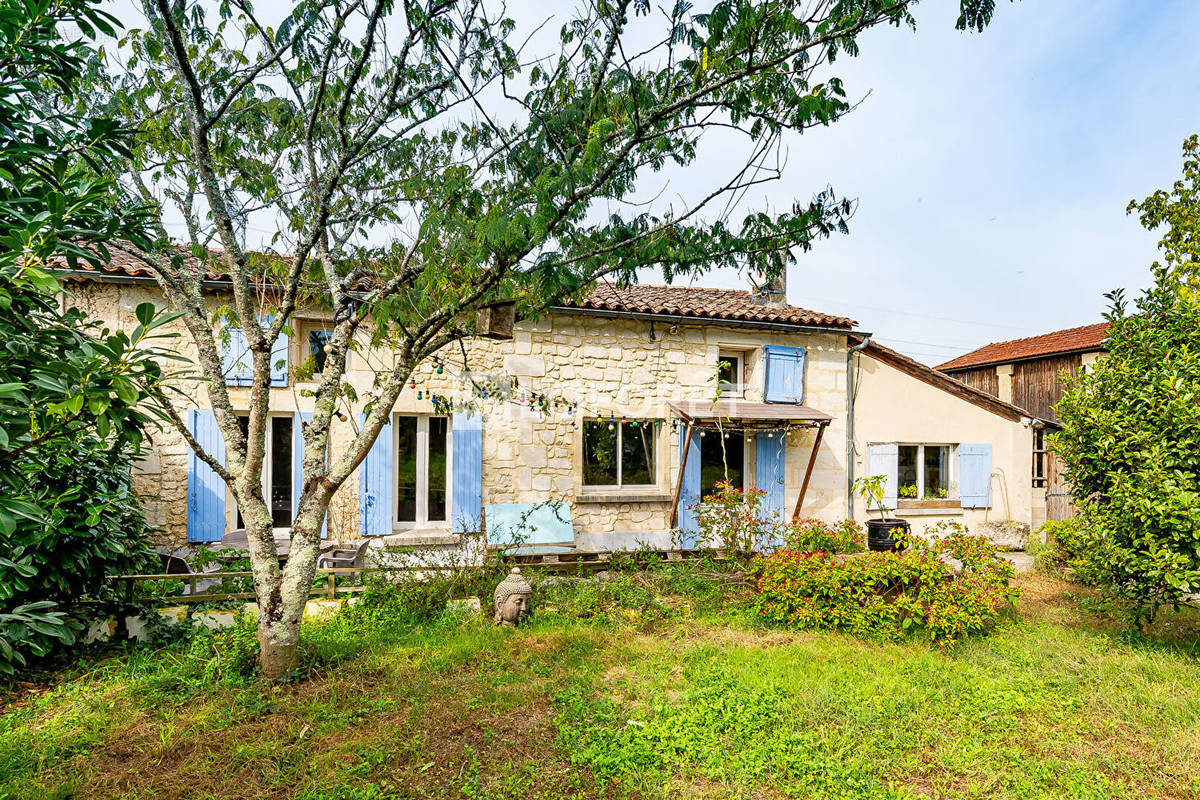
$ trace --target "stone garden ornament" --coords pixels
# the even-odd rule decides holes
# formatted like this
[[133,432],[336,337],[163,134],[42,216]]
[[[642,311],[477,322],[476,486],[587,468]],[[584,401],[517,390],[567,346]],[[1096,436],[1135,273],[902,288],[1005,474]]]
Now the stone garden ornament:
[[519,568],[515,567],[499,584],[494,593],[494,606],[495,610],[494,623],[500,625],[516,625],[531,612],[532,588],[520,573]]

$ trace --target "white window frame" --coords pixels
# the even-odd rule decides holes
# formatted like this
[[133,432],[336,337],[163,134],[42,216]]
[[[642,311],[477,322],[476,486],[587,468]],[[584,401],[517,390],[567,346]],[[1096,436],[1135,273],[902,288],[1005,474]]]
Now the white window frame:
[[[452,501],[453,449],[452,417],[433,414],[394,414],[392,429],[392,504],[391,517],[393,530],[449,529],[453,515]],[[409,419],[415,418],[417,422],[416,437],[417,458],[416,463],[416,512],[414,521],[398,521],[400,497],[397,484],[399,469],[399,423],[400,418]],[[428,520],[429,467],[429,420],[435,417],[445,419],[447,428],[446,443],[446,520]]]
[[[314,331],[320,331],[332,335],[332,322],[327,320],[311,319],[298,319],[293,325],[296,332],[297,345],[296,364],[298,366],[305,363],[311,356],[309,341],[310,334]],[[314,369],[312,376],[306,380],[309,382],[319,382],[322,373]]]
[[[290,412],[270,412],[267,416],[268,429],[264,438],[264,449],[261,490],[269,511],[271,506],[270,497],[270,489],[273,479],[272,452],[273,448],[271,431],[276,419],[291,419],[294,427],[296,423],[295,415]],[[227,507],[231,510],[228,522],[228,530],[238,529],[237,523],[239,515],[239,510],[236,499],[231,490],[227,489]],[[292,513],[294,522],[296,499],[294,495],[295,480],[293,476],[288,488],[293,508]],[[286,532],[291,530],[290,526],[282,528],[272,528],[277,532]],[[235,412],[238,417],[249,417],[249,412]],[[295,445],[295,432],[293,428],[292,438],[293,448]],[[294,468],[296,454],[292,453],[292,463]]]
[[721,391],[722,396],[738,398],[744,396],[745,388],[746,360],[747,356],[745,351],[726,349],[721,349],[718,354],[718,376],[721,361],[730,361],[735,367],[734,372],[735,384],[717,384]]
[[[935,442],[916,443],[912,442],[899,442],[897,447],[917,447],[917,498],[911,498],[899,497],[900,485],[897,465],[897,480],[896,489],[898,502],[917,500],[937,499],[958,500],[957,451],[958,444],[946,442],[939,443]],[[925,450],[926,446],[931,447],[948,447],[947,482],[947,496],[943,498],[926,498],[924,482],[924,462]]]
[[[659,477],[661,447],[660,440],[663,425],[661,420],[648,420],[654,433],[652,438],[654,463],[652,467],[652,482],[647,484],[623,484],[623,423],[619,420],[612,423],[616,426],[617,484],[589,484],[584,481],[584,475],[580,474],[580,484],[584,490],[591,491],[617,490],[622,489],[648,490],[659,485]],[[581,469],[586,469],[586,427],[581,427],[582,458],[580,462]],[[604,424],[609,422],[601,417],[584,420],[584,426],[593,422]],[[639,424],[645,424],[645,421],[638,419]],[[655,422],[661,423],[656,427]]]

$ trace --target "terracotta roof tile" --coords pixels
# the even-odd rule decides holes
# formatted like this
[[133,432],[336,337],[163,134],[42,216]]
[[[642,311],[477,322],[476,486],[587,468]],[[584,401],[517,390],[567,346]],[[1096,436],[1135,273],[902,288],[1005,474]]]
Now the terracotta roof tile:
[[757,322],[774,322],[783,324],[852,329],[857,323],[852,319],[820,313],[789,305],[776,307],[755,303],[747,290],[640,284],[622,288],[602,281],[589,296],[580,302],[563,305],[569,307],[626,313],[660,314],[703,319]]
[[[569,307],[629,313],[663,314],[702,319],[755,322],[774,322],[783,324],[852,329],[857,324],[853,319],[820,313],[789,305],[773,307],[753,302],[750,292],[745,290],[639,284],[622,289],[609,282],[600,282],[592,293],[582,301],[563,305]],[[115,247],[110,247],[111,262],[98,269],[93,265],[82,262],[77,267],[82,272],[95,272],[99,275],[152,279],[153,275],[137,257]],[[214,281],[228,281],[228,275],[209,269],[207,279]],[[184,263],[194,269],[198,260],[185,250]]]
[[938,370],[945,371],[958,370],[995,364],[1001,364],[1019,360],[1075,352],[1102,350],[1108,326],[1107,321],[1084,326],[1062,330],[1031,337],[989,344],[937,366]]
[[[125,277],[154,279],[153,273],[142,260],[132,253],[133,246],[126,242],[111,242],[107,247],[110,257],[108,263],[95,264],[80,260],[75,267],[81,273],[93,272],[101,276]],[[181,246],[177,249],[183,258],[183,266],[193,270],[199,268],[200,261],[187,247]],[[212,281],[229,281],[229,274],[211,268],[220,263],[213,257],[209,262],[205,277]],[[210,248],[209,252],[211,257],[219,256],[224,251]],[[287,258],[279,256],[272,254],[272,258]],[[59,262],[65,267],[65,263]]]

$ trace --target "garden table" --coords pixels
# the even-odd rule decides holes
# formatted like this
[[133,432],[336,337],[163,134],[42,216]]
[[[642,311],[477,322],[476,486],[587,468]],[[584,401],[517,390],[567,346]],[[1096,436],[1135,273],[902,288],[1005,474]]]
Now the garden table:
[[[249,551],[248,544],[248,536],[245,529],[235,529],[224,535],[220,541],[221,547],[236,550],[243,554],[248,555]],[[274,537],[279,560],[281,565],[286,561],[290,552],[290,532],[277,533]],[[337,547],[336,542],[322,543],[320,552],[325,553]]]

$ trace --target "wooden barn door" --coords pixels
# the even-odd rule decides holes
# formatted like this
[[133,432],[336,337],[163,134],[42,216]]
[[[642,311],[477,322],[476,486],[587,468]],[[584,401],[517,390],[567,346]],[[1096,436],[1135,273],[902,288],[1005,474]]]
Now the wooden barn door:
[[1054,452],[1047,452],[1045,456],[1046,476],[1046,494],[1047,520],[1054,521],[1073,519],[1076,515],[1067,483],[1064,480],[1060,464]]

